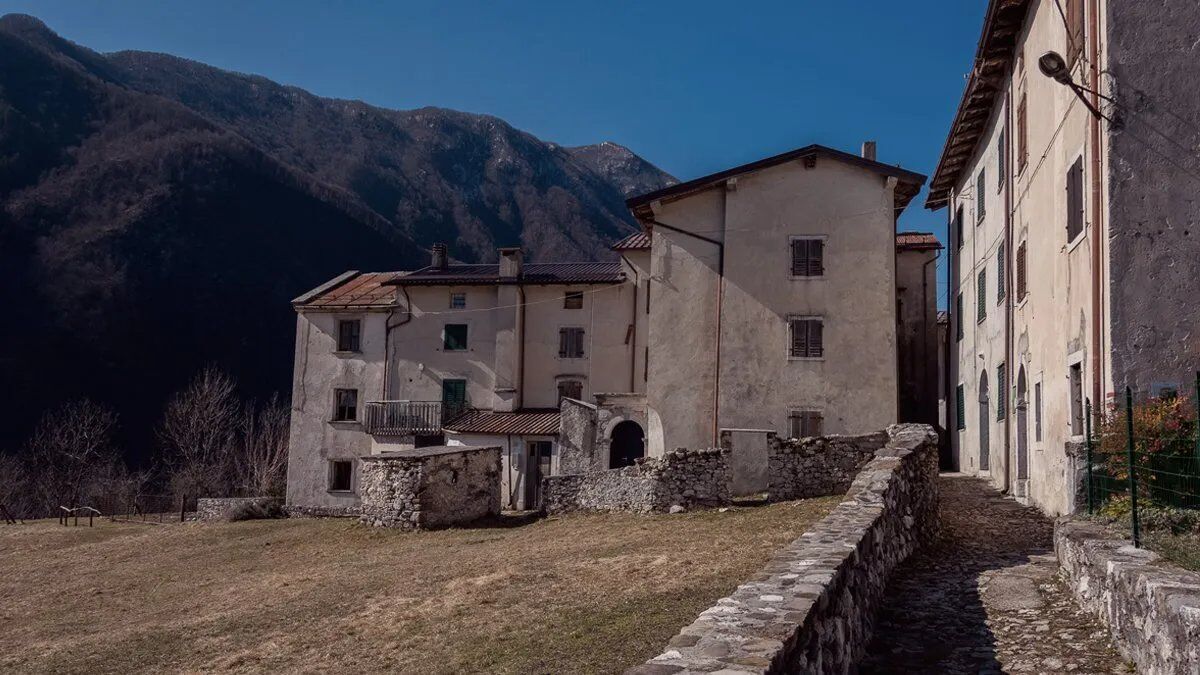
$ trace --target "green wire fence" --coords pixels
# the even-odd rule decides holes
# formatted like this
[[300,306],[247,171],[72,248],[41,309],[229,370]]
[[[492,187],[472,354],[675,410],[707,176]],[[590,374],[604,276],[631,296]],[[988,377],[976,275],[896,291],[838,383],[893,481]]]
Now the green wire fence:
[[1200,407],[1194,404],[1200,400],[1200,372],[1197,371],[1195,396],[1190,403],[1176,396],[1153,397],[1135,405],[1132,391],[1126,387],[1123,404],[1112,404],[1098,415],[1093,414],[1090,402],[1086,404],[1086,431],[1087,472],[1085,488],[1089,515],[1103,510],[1119,500],[1122,508],[1127,504],[1134,546],[1141,546],[1141,512],[1148,507],[1172,509],[1200,509]]

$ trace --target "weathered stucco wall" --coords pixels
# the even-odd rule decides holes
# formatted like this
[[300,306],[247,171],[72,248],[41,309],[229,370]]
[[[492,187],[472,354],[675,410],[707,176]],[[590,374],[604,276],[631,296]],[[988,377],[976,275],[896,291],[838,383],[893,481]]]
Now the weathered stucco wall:
[[1171,566],[1150,550],[1137,549],[1099,524],[1060,519],[1055,528],[1055,548],[1066,579],[1083,607],[1106,623],[1120,652],[1136,664],[1139,672],[1151,674],[1191,675],[1200,672],[1200,575]]
[[487,517],[498,516],[500,511],[500,447],[473,448],[458,446],[437,446],[362,457],[360,471],[361,521],[367,524],[405,529],[429,529],[468,524]]
[[1200,62],[1200,4],[1193,0],[1161,0],[1154,2],[1107,2],[1106,85],[1116,104],[1105,107],[1118,123],[1106,126],[1109,151],[1106,186],[1109,196],[1109,280],[1112,357],[1112,384],[1118,391],[1129,385],[1138,393],[1155,394],[1167,387],[1190,393],[1196,370],[1200,368],[1200,313],[1190,311],[1200,294],[1200,152],[1200,91],[1195,82]]
[[846,499],[812,529],[776,555],[761,573],[707,610],[669,642],[665,651],[645,664],[625,671],[634,675],[658,675],[727,671],[762,673],[852,673],[870,640],[874,619],[890,573],[918,547],[927,544],[937,533],[937,437],[931,428],[923,425],[897,425],[888,429],[889,440],[855,479]]
[[922,423],[939,427],[938,404],[940,400],[938,359],[937,312],[938,285],[936,280],[938,251],[898,249],[896,253],[896,280],[899,310],[898,338],[899,396],[899,420],[903,422]]

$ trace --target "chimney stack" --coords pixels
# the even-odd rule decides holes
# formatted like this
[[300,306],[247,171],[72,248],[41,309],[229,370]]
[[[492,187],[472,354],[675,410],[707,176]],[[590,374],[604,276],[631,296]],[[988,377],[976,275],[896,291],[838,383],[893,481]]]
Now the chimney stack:
[[431,267],[442,270],[447,269],[448,265],[447,247],[445,243],[435,243],[432,247],[432,252]]
[[877,145],[875,141],[865,141],[862,145],[862,158],[873,161],[877,161]]
[[523,256],[520,247],[504,247],[498,249],[499,259],[499,276],[502,278],[520,278],[522,270]]

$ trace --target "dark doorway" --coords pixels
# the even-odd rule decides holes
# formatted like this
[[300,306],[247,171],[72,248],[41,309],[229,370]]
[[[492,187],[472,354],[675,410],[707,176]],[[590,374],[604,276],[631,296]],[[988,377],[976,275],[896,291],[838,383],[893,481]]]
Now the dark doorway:
[[643,457],[645,453],[644,442],[644,433],[642,428],[638,423],[631,420],[626,420],[616,425],[611,433],[610,454],[610,468],[617,468],[634,465],[636,459]]
[[988,379],[986,371],[981,373],[979,388],[979,459],[981,471],[990,471],[990,420]]
[[[1028,415],[1027,384],[1025,370],[1023,364],[1019,371],[1017,387],[1017,442],[1016,471],[1018,480],[1025,480],[1029,478],[1028,459]],[[1023,490],[1024,486],[1018,486]]]
[[525,510],[532,510],[540,508],[541,490],[541,482],[542,478],[551,474],[551,443],[547,441],[528,441],[527,446],[527,456],[525,482]]

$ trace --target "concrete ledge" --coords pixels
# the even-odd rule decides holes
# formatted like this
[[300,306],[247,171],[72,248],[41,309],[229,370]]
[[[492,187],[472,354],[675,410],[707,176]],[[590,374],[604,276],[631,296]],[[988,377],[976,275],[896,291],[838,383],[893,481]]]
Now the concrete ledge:
[[902,561],[933,538],[938,530],[937,509],[938,438],[932,428],[924,425],[897,425],[887,429],[887,442],[855,478],[844,501],[808,532],[777,554],[764,570],[706,611],[668,643],[664,653],[626,672],[633,675],[711,673],[842,673],[852,671],[865,651],[890,572]]
[[1171,565],[1151,551],[1136,548],[1099,523],[1060,519],[1056,524],[1054,537],[1055,549],[1066,580],[1085,610],[1097,616],[1108,626],[1119,651],[1137,666],[1139,672],[1154,674],[1200,674],[1200,575]]

